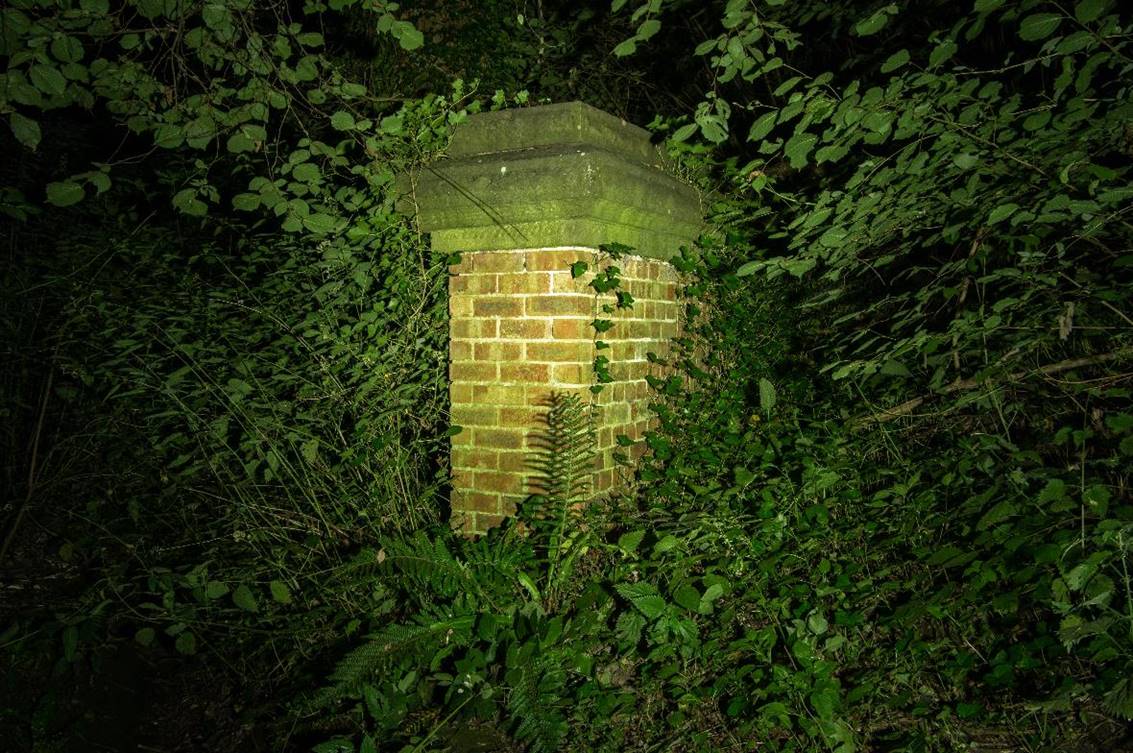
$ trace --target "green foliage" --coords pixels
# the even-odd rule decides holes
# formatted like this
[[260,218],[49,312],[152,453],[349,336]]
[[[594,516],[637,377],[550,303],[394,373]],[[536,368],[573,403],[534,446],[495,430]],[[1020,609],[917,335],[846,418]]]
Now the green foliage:
[[[275,4],[140,2],[122,5],[14,3],[2,10],[0,107],[15,168],[4,170],[0,211],[13,220],[4,285],[5,386],[3,487],[10,521],[0,555],[13,574],[2,637],[7,697],[0,734],[41,749],[64,747],[74,708],[96,707],[77,692],[125,652],[244,677],[250,714],[286,720],[268,747],[344,751],[499,748],[615,750],[952,751],[978,744],[1033,750],[1121,749],[1133,711],[1133,506],[1130,502],[1130,81],[1129,13],[1115,1],[978,0],[974,3],[663,2],[514,5],[309,3],[301,14]],[[555,402],[537,466],[545,489],[514,521],[480,540],[463,540],[440,526],[446,479],[445,268],[403,216],[394,177],[443,149],[450,128],[479,106],[473,85],[416,98],[453,72],[559,99],[578,96],[621,114],[654,113],[682,173],[710,188],[711,237],[673,263],[687,275],[685,333],[653,384],[658,421],[626,498],[582,506],[594,426],[578,400]],[[634,299],[621,289],[614,246],[591,287],[616,297],[592,324],[598,337]],[[596,392],[610,378],[605,342],[595,340]]]

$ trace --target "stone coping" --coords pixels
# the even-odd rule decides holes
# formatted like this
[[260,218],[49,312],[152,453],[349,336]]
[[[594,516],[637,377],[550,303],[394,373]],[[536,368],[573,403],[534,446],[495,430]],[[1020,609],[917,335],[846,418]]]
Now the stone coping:
[[643,256],[667,260],[694,241],[701,231],[701,203],[696,190],[663,171],[663,158],[646,131],[583,103],[576,102],[473,115],[455,131],[448,158],[419,169],[403,184],[412,195],[399,206],[417,211],[421,229],[432,234],[434,248],[445,251],[499,250],[573,245],[592,246],[613,242],[628,244]]

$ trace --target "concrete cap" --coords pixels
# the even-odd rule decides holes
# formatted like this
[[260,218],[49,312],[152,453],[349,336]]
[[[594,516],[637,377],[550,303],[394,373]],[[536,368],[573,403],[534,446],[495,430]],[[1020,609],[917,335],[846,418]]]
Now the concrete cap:
[[469,251],[599,245],[616,241],[633,247],[638,255],[669,260],[700,234],[702,214],[697,190],[666,172],[662,152],[652,144],[647,131],[583,103],[573,102],[472,115],[455,130],[447,158],[419,169],[402,184],[408,193],[400,207],[417,211],[421,229],[432,234],[434,248],[445,251]]

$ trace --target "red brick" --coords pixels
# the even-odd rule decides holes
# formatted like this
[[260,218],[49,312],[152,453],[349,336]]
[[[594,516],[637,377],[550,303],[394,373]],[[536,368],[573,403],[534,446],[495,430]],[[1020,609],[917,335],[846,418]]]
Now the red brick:
[[498,367],[496,363],[465,362],[455,362],[450,364],[449,372],[451,381],[477,382],[495,382],[498,378]]
[[568,249],[566,250],[550,250],[530,251],[526,253],[526,266],[529,271],[566,271],[577,261],[586,261],[593,269],[595,256],[594,252],[580,249]]
[[529,316],[571,316],[588,317],[593,315],[594,300],[591,296],[575,295],[546,295],[544,296],[531,296],[526,299],[525,313]]
[[499,322],[499,336],[503,338],[524,339],[548,338],[550,330],[550,319],[520,319],[510,320],[506,319]]
[[523,477],[517,474],[494,472],[477,472],[475,476],[475,490],[485,492],[497,492],[505,494],[517,494],[523,492]]
[[451,444],[453,448],[472,446],[474,442],[472,429],[465,427],[461,432],[451,437]]
[[450,361],[463,361],[472,359],[473,349],[471,341],[463,340],[454,340],[449,343],[450,357]]
[[498,292],[502,294],[523,294],[548,293],[551,289],[551,274],[545,273],[525,272],[527,273],[516,273],[502,274],[498,276]]
[[589,319],[573,319],[559,318],[552,321],[552,337],[561,340],[591,340],[595,334]]
[[491,470],[498,470],[499,464],[498,453],[473,447],[469,448],[454,449],[451,454],[451,464],[453,468],[464,469]]
[[500,511],[500,495],[496,494],[480,492],[473,492],[465,495],[463,510],[483,513],[498,514]]
[[526,407],[504,407],[499,409],[499,426],[524,427],[534,426],[541,422],[547,411],[534,408]]
[[476,515],[475,533],[480,534],[485,534],[493,528],[502,524],[504,520],[504,516],[496,514],[489,514],[481,513]]
[[451,409],[451,423],[462,426],[484,426],[493,427],[499,425],[498,409],[493,406],[459,405],[454,405]]
[[497,272],[521,272],[524,268],[524,252],[488,251],[486,252],[479,252],[470,255],[473,270],[478,273]]
[[473,312],[476,317],[515,317],[523,315],[523,299],[515,297],[498,297],[486,296],[484,297],[476,297],[473,301]]
[[474,359],[478,361],[491,361],[495,362],[512,361],[519,361],[522,356],[522,346],[517,343],[495,342],[477,342],[474,347]]
[[503,383],[546,384],[550,379],[550,370],[548,365],[544,364],[520,363],[500,364],[499,371],[499,379]]
[[486,428],[477,430],[476,437],[476,445],[483,448],[504,449],[521,449],[524,444],[524,434],[522,430],[497,428]]
[[551,275],[551,290],[556,293],[570,293],[583,294],[593,298],[595,293],[589,284],[594,279],[594,273],[592,270],[576,278],[569,272],[556,272]]
[[457,294],[488,294],[495,293],[497,289],[497,276],[493,274],[462,274],[450,278],[449,293],[453,298]]
[[589,385],[593,379],[592,366],[581,364],[556,364],[553,368],[551,382],[555,384],[584,385]]
[[592,361],[593,357],[591,353],[592,347],[589,343],[563,342],[547,342],[545,343],[527,343],[525,350],[526,360],[533,361],[571,362],[587,363]]
[[449,296],[449,312],[451,317],[456,318],[464,318],[471,317],[473,313],[473,296],[457,294]]
[[518,451],[516,452],[502,452],[498,453],[498,469],[503,472],[523,473],[531,470],[532,457],[526,451]]
[[552,395],[575,394],[585,403],[589,403],[592,395],[588,387],[547,386],[543,387],[527,387],[526,402],[528,406],[546,409],[551,403]]
[[476,384],[471,386],[472,390],[472,402],[480,404],[488,404],[500,406],[513,405],[526,405],[525,387],[521,385]]
[[519,506],[527,497],[518,495],[501,495],[501,511],[504,515],[511,516],[515,515]]

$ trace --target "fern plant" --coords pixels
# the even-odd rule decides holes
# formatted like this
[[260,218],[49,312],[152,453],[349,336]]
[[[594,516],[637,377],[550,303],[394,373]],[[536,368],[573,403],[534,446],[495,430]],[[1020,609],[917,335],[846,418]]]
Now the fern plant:
[[575,679],[587,673],[591,634],[602,622],[594,608],[585,609],[586,620],[574,620],[575,608],[562,602],[575,561],[593,538],[596,528],[584,520],[583,512],[591,498],[595,443],[594,412],[575,395],[556,394],[551,399],[530,465],[535,493],[522,510],[522,526],[513,520],[481,538],[467,539],[447,533],[420,533],[387,541],[381,550],[359,553],[348,577],[370,577],[390,589],[400,607],[395,620],[379,617],[363,643],[345,654],[312,704],[319,710],[335,706],[347,699],[358,699],[354,713],[363,713],[376,740],[404,738],[413,720],[442,705],[450,710],[441,724],[451,733],[468,716],[494,721],[534,753],[549,753],[562,747]]
[[545,419],[545,431],[534,438],[536,452],[530,463],[534,471],[532,485],[535,492],[524,511],[524,517],[535,532],[536,548],[545,558],[545,606],[552,608],[569,576],[578,555],[586,550],[589,535],[583,523],[583,512],[592,495],[596,440],[596,407],[583,403],[577,394],[570,393],[553,393]]

